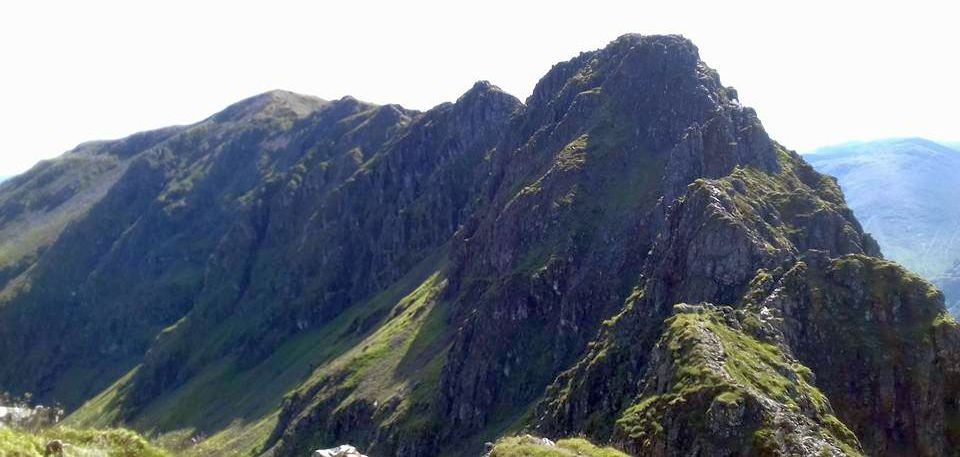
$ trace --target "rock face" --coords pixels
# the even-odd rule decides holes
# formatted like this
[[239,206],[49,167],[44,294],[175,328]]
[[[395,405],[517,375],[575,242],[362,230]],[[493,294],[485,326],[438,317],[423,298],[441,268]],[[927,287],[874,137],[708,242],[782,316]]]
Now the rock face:
[[785,339],[798,358],[817,373],[831,373],[818,376],[818,384],[837,409],[839,418],[859,437],[870,455],[948,455],[957,449],[957,400],[960,396],[960,366],[954,358],[960,349],[956,322],[943,312],[943,296],[927,282],[892,263],[869,257],[853,255],[830,259],[822,252],[813,252],[803,258],[780,279],[764,304],[782,313]]
[[[96,146],[102,189],[82,181],[57,201],[86,202],[54,227],[59,234],[16,259],[0,301],[0,386],[31,391],[77,408],[67,421],[79,425],[122,424],[161,433],[203,430],[217,453],[254,453],[268,457],[304,455],[338,443],[353,442],[375,456],[480,455],[485,443],[525,429],[576,448],[576,435],[638,455],[952,455],[958,447],[959,331],[933,287],[881,257],[878,246],[855,219],[836,184],[767,136],[759,120],[699,57],[696,47],[682,36],[627,36],[553,67],[524,104],[483,81],[455,101],[421,113],[393,105],[375,106],[349,98],[327,101],[275,91],[239,103],[198,124]],[[31,195],[53,195],[69,177],[41,180],[42,168],[0,186],[0,202],[33,181]],[[0,216],[0,221],[33,220],[60,207],[44,199]]]
[[812,372],[778,347],[772,314],[756,314],[727,307],[717,308],[712,305],[681,305],[674,306],[674,315],[666,321],[664,333],[651,352],[640,392],[634,404],[625,410],[617,421],[613,441],[636,455],[662,456],[673,455],[855,455],[862,452],[857,438],[836,418],[827,398],[815,387]]

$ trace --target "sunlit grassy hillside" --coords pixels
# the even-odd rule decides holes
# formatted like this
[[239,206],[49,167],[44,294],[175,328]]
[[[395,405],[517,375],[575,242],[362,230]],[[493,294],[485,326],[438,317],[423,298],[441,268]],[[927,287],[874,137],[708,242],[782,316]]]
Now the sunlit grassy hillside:
[[45,455],[46,447],[51,441],[58,440],[63,442],[64,457],[95,456],[122,457],[166,457],[172,455],[151,444],[141,436],[129,430],[118,429],[97,431],[98,430],[80,430],[69,428],[54,428],[35,433],[14,430],[9,428],[0,428],[0,457],[40,457]]

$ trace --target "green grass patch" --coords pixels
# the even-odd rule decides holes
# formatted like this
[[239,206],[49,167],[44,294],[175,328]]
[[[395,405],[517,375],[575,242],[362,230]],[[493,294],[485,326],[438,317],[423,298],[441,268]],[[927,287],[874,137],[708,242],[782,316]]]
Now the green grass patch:
[[169,452],[153,445],[137,433],[123,429],[97,430],[82,430],[64,427],[58,427],[34,433],[4,428],[0,428],[0,457],[43,457],[48,442],[59,439],[64,445],[64,457],[98,456],[121,457],[165,457],[172,456]]
[[496,442],[490,457],[572,457],[576,456],[589,457],[628,457],[625,453],[610,447],[600,447],[582,438],[563,439],[558,441],[553,445],[546,444],[542,439],[527,435],[521,436],[504,438]]
[[[279,346],[271,355],[257,365],[247,367],[228,357],[209,365],[176,390],[147,405],[129,425],[155,438],[166,447],[185,455],[237,455],[261,448],[276,426],[284,399],[298,392],[305,394],[311,386],[328,378],[331,373],[346,374],[343,387],[357,389],[356,396],[381,398],[401,389],[413,391],[404,400],[410,404],[429,403],[438,384],[446,347],[437,342],[446,332],[446,307],[439,307],[434,311],[435,297],[442,288],[446,249],[440,249],[391,287],[367,301],[354,305],[323,326],[300,333]],[[107,427],[116,423],[123,389],[135,375],[135,370],[69,415],[65,423],[80,427]],[[373,321],[369,330],[359,329],[355,323]],[[189,441],[197,436],[202,442],[195,446]],[[397,374],[400,368],[406,370],[403,375]],[[381,365],[388,359],[392,366]]]

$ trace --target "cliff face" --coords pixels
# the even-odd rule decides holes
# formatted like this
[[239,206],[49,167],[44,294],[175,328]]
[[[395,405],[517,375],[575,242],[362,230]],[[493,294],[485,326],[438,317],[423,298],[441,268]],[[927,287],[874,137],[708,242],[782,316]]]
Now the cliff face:
[[[552,122],[537,128],[534,137],[502,147],[504,176],[487,209],[464,227],[455,240],[450,291],[462,330],[456,335],[442,380],[443,406],[459,428],[468,429],[484,424],[497,409],[526,404],[542,395],[542,385],[575,360],[602,321],[616,311],[637,281],[656,239],[664,231],[666,206],[696,176],[723,176],[739,164],[771,172],[779,168],[775,151],[752,112],[739,106],[710,70],[701,64],[691,43],[672,38],[640,40],[627,36],[603,50],[555,67],[540,83],[528,103],[526,125],[537,121],[543,111],[552,111]],[[516,177],[508,175],[540,159],[546,163]],[[560,86],[554,95],[547,92],[550,86]]]
[[[190,451],[212,455],[253,451],[281,457],[349,441],[373,455],[479,454],[485,442],[526,428],[554,438],[581,435],[637,455],[948,455],[957,446],[958,325],[943,314],[943,298],[928,284],[885,260],[846,206],[838,186],[767,136],[755,113],[700,60],[695,46],[679,36],[627,36],[551,68],[525,104],[482,81],[457,100],[422,113],[345,98],[330,102],[278,91],[244,101],[198,124],[94,146],[105,162],[63,200],[90,202],[61,221],[56,235],[11,262],[0,314],[0,368],[0,385],[80,406],[68,420],[79,425],[123,424],[170,437],[204,436]],[[0,186],[0,201],[13,201],[13,191],[49,196],[70,174],[40,182],[44,167]],[[32,220],[58,208],[38,203],[0,213],[0,221]]]

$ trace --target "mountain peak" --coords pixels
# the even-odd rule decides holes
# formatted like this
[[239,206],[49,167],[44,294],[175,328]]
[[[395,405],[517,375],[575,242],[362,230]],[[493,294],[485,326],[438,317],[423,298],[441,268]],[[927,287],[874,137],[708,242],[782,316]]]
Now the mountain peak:
[[551,69],[538,83],[527,101],[528,106],[554,99],[571,86],[570,82],[575,83],[575,89],[579,91],[605,83],[609,76],[619,75],[622,82],[624,76],[636,76],[645,73],[649,75],[671,75],[675,77],[694,74],[707,68],[700,60],[697,47],[688,39],[679,35],[654,35],[624,34],[600,49],[581,53],[572,59],[555,64]]
[[520,102],[516,98],[504,91],[502,89],[486,80],[479,80],[466,92],[458,98],[457,103],[483,97],[489,94],[495,94],[516,100],[519,105]]
[[[478,122],[477,127],[486,124],[494,119],[502,119],[523,105],[520,100],[485,80],[476,82],[469,90],[459,97],[453,105],[454,110],[468,117],[475,117]],[[499,125],[499,121],[492,124]]]
[[500,90],[499,87],[495,86],[487,80],[480,80],[475,82],[470,91],[479,91],[496,90]]
[[645,35],[637,33],[628,33],[620,36],[611,42],[608,46],[617,45],[627,45],[631,46],[642,45],[657,45],[683,48],[689,50],[697,51],[697,48],[691,40],[680,34],[659,34]]
[[287,117],[300,118],[305,117],[322,106],[326,105],[328,101],[312,96],[299,94],[289,91],[277,89],[262,93],[233,104],[211,118],[217,122],[232,122],[245,121],[267,117]]

